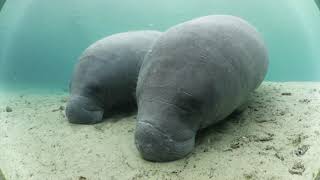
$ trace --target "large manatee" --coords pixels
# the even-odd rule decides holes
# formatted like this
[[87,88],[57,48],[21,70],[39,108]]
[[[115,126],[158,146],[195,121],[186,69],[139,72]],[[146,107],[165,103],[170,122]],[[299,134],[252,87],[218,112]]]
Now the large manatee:
[[103,117],[107,117],[118,109],[131,109],[136,105],[135,96],[135,91],[138,73],[145,55],[151,46],[161,33],[157,31],[135,31],[133,32],[121,33],[110,36],[96,42],[85,50],[77,64],[76,64],[70,86],[70,98],[67,104],[66,113],[69,122],[81,124],[90,124],[102,121]]
[[222,120],[246,103],[248,95],[260,85],[266,75],[268,64],[268,56],[263,40],[255,28],[243,19],[227,15],[213,15],[199,18],[174,26],[161,35],[147,55],[139,73],[136,93],[138,106],[137,124],[135,134],[135,143],[143,158],[152,161],[167,161],[176,160],[185,156],[193,150],[197,131]]

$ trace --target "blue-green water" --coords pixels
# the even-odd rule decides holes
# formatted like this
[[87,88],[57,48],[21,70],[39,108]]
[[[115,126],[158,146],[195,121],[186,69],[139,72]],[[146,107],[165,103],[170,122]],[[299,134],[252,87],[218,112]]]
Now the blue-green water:
[[262,34],[268,47],[270,56],[270,67],[266,80],[275,81],[320,81],[320,12],[316,5],[315,1],[293,0],[272,1],[268,0],[244,0],[240,1],[228,0],[117,0],[8,0],[0,12],[0,84],[4,86],[26,86],[67,88],[72,71],[78,57],[85,48],[97,40],[111,34],[126,31],[147,29],[164,30],[176,24],[196,17],[213,14],[229,14],[242,17],[255,26]]

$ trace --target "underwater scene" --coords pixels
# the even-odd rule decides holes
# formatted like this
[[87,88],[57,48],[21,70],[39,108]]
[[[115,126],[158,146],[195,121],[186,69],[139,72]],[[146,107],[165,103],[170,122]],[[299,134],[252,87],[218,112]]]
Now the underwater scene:
[[279,1],[261,0],[245,0],[241,1],[227,0],[163,0],[159,1],[151,0],[63,0],[0,0],[0,180],[61,180],[80,180],[201,179],[245,179],[273,179],[303,179],[320,180],[320,0],[283,0]]

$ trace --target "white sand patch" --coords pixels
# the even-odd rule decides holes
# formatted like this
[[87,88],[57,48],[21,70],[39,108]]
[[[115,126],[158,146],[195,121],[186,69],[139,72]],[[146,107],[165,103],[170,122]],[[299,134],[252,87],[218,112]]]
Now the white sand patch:
[[[65,100],[68,94],[62,93],[45,93],[37,94],[18,92],[7,93],[1,92],[0,98],[0,167],[7,180],[52,179],[92,180],[117,179],[224,179],[314,179],[320,171],[320,83],[275,83],[265,82],[253,95],[250,99],[250,107],[240,115],[229,118],[225,122],[209,128],[198,135],[195,151],[185,158],[178,161],[167,163],[155,163],[144,161],[140,156],[134,145],[135,116],[107,119],[102,123],[94,125],[72,125],[67,122],[64,111],[59,110],[60,106],[65,107]],[[12,107],[12,112],[6,112],[6,106]]]

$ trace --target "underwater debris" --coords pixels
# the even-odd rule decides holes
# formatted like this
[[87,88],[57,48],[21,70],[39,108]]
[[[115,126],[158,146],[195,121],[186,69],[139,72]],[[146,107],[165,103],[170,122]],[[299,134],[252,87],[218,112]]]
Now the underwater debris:
[[281,160],[282,161],[284,161],[284,157],[281,153],[277,152],[275,153],[275,157]]
[[79,180],[87,180],[87,178],[83,176],[81,176],[80,175]]
[[240,144],[241,146],[240,142],[235,141],[231,143],[230,146],[231,149],[235,149],[240,148]]
[[301,103],[306,103],[306,104],[311,102],[311,100],[307,99],[302,99],[298,101]]
[[302,156],[303,155],[309,150],[310,146],[308,145],[303,145],[294,151],[297,156]]
[[296,164],[295,162],[293,166],[290,170],[289,168],[289,173],[293,174],[294,176],[294,174],[297,175],[302,175],[302,174],[305,170],[305,168],[303,164],[301,163],[303,162],[296,162]]
[[65,109],[64,106],[61,106],[57,109],[53,109],[52,112],[61,111],[63,111]]
[[273,122],[276,120],[274,119],[255,119],[255,122],[260,123]]
[[10,106],[6,106],[6,112],[12,112],[13,110]]
[[247,173],[243,174],[245,180],[259,179],[257,176],[257,171],[253,171],[255,172]]
[[233,149],[237,149],[246,144],[253,142],[263,142],[272,141],[274,136],[274,134],[270,133],[264,133],[266,134],[258,135],[252,135],[244,136],[237,138],[231,142],[230,147],[230,148],[225,150],[225,151],[229,151]]
[[[250,141],[250,139],[248,137],[244,136],[242,137],[240,137],[232,141],[230,145],[231,150],[234,149],[238,149],[239,148],[246,143],[249,143]],[[226,150],[230,150],[230,149],[228,149]]]
[[308,135],[303,135],[303,133],[299,133],[301,134],[296,134],[292,136],[294,137],[288,137],[288,140],[292,142],[290,143],[295,146],[297,146],[301,144],[303,140],[308,138]]
[[274,111],[272,114],[274,116],[283,116],[287,114],[288,113],[284,110],[277,109],[275,113]]
[[265,135],[255,136],[253,136],[253,141],[258,142],[264,142],[273,140],[273,138],[274,134],[270,133],[266,133]]
[[274,146],[268,145],[263,149],[268,150],[276,150]]
[[280,94],[283,96],[291,96],[293,94],[289,92],[285,92]]

